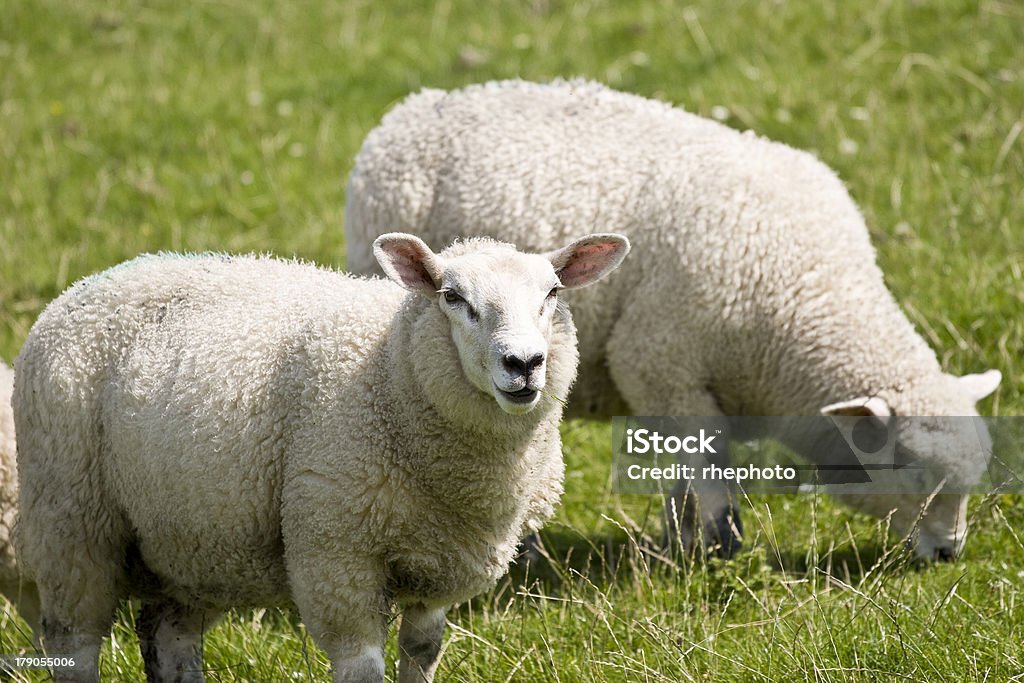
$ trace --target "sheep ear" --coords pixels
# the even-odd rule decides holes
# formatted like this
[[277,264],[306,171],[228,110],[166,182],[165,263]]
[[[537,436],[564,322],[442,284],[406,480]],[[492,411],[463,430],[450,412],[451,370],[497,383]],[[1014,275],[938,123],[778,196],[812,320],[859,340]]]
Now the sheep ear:
[[978,402],[993,393],[997,388],[1001,381],[1002,377],[1000,371],[992,369],[980,374],[971,374],[962,376],[957,378],[959,388],[974,402]]
[[821,414],[825,416],[866,417],[888,418],[893,414],[886,401],[878,397],[860,397],[850,400],[827,405],[821,409]]
[[597,281],[616,268],[630,250],[630,244],[626,236],[610,233],[590,235],[577,240],[562,249],[544,254],[551,262],[562,285],[568,289],[582,287]]
[[409,290],[433,296],[440,287],[443,268],[440,258],[420,239],[412,235],[401,233],[388,233],[380,236],[373,242],[373,253],[387,277]]

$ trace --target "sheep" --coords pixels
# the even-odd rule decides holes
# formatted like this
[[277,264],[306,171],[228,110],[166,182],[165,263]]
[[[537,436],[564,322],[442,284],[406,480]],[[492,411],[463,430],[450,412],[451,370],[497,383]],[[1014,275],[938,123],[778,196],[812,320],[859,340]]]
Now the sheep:
[[383,648],[391,605],[401,605],[399,682],[432,681],[438,661],[447,608],[493,586],[506,570],[521,536],[550,517],[562,491],[563,468],[558,422],[578,363],[574,326],[558,291],[588,285],[616,267],[630,246],[618,235],[591,235],[539,256],[487,239],[466,239],[437,254],[412,235],[390,234],[375,239],[374,251],[390,281],[354,277],[305,264],[251,256],[144,256],[80,281],[48,306],[32,328],[16,363],[14,411],[19,438],[22,500],[15,540],[20,560],[37,581],[42,602],[44,638],[49,651],[74,656],[76,667],[54,672],[58,680],[96,681],[100,645],[120,600],[134,595],[144,602],[136,625],[149,680],[202,680],[201,632],[232,606],[295,604],[309,632],[330,657],[337,683],[384,681]]
[[16,442],[11,398],[14,384],[14,371],[0,361],[0,592],[15,606],[26,623],[36,631],[38,616],[38,599],[33,582],[22,575],[18,566],[11,537],[17,514],[18,488],[16,453]]
[[[378,272],[367,250],[374,237],[391,225],[437,244],[474,232],[538,249],[548,248],[583,225],[597,224],[630,237],[639,255],[603,284],[571,296],[580,343],[580,378],[570,398],[569,416],[658,415],[866,415],[976,416],[975,403],[995,390],[1001,377],[997,370],[957,378],[946,373],[886,289],[863,218],[836,174],[812,155],[645,98],[615,91],[597,83],[575,80],[541,84],[518,81],[491,82],[451,92],[429,89],[412,95],[390,111],[364,141],[348,181],[345,212],[348,269],[359,274]],[[666,538],[694,548],[702,537],[708,548],[728,557],[739,547],[740,524],[731,490],[705,482],[691,497],[681,485],[668,497]],[[878,516],[897,510],[895,530],[907,536],[921,557],[952,557],[961,549],[966,531],[962,496],[942,493],[924,509],[925,497],[850,500]],[[922,459],[943,462],[940,453],[920,453]]]

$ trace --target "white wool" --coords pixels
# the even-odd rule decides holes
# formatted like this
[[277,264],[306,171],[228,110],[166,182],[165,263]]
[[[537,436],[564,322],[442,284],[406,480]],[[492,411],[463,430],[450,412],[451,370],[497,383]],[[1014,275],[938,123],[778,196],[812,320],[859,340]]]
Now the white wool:
[[[345,221],[349,270],[359,273],[379,272],[368,246],[381,231],[400,230],[417,234],[434,247],[466,234],[484,234],[532,251],[552,248],[573,234],[596,229],[624,233],[635,251],[629,262],[605,282],[569,296],[580,340],[580,375],[568,409],[574,415],[816,415],[829,403],[878,396],[898,415],[976,415],[973,397],[959,380],[943,373],[934,354],[900,310],[886,286],[862,216],[835,173],[810,154],[653,101],[581,80],[543,84],[506,80],[448,92],[426,89],[396,106],[366,138],[349,181]],[[962,481],[975,476],[979,464],[953,460],[942,461]]]
[[[73,649],[106,635],[116,602],[129,594],[154,595],[203,611],[206,626],[226,607],[296,602],[307,626],[335,662],[373,668],[354,644],[373,645],[386,623],[388,601],[434,607],[456,604],[492,586],[506,570],[521,537],[550,517],[561,492],[560,404],[546,398],[527,415],[510,415],[465,380],[447,323],[435,300],[408,292],[389,281],[351,277],[305,264],[252,256],[145,256],[81,281],[48,306],[32,329],[16,365],[19,379],[14,400],[22,454],[22,511],[16,539],[20,560],[37,578],[54,634],[69,626],[64,645]],[[552,317],[546,386],[557,395],[566,395],[576,372],[575,333],[567,311],[560,305]],[[494,243],[482,240],[452,250],[457,254]]]

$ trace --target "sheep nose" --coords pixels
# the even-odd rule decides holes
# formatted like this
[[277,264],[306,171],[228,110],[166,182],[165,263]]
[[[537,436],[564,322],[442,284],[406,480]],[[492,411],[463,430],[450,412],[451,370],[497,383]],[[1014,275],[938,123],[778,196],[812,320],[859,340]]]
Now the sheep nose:
[[508,371],[524,375],[528,375],[544,363],[545,357],[542,352],[536,352],[528,358],[524,358],[518,355],[509,353],[504,355],[502,359],[503,365]]
[[935,559],[944,562],[949,562],[955,560],[955,554],[953,549],[949,547],[940,547],[935,550]]

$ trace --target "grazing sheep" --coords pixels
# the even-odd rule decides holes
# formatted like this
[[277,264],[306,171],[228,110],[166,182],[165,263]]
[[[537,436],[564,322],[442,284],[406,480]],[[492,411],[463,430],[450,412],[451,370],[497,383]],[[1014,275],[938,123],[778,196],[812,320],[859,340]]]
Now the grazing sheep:
[[[348,184],[345,220],[349,270],[359,273],[379,272],[368,251],[374,237],[395,225],[436,245],[465,234],[485,234],[536,250],[548,248],[588,224],[629,235],[640,254],[604,284],[571,296],[580,345],[580,377],[570,401],[570,415],[635,415],[977,415],[974,403],[995,390],[1001,376],[995,371],[959,378],[943,373],[933,352],[912,327],[885,286],[863,218],[834,172],[809,154],[653,101],[583,81],[543,84],[509,81],[467,87],[459,91],[424,90],[399,104],[365,140]],[[739,525],[730,490],[705,483],[694,497],[679,487],[670,497],[668,534],[691,546],[698,534],[727,556],[736,548]],[[917,551],[923,556],[950,556],[960,549],[966,530],[961,496],[942,494],[916,525],[924,497],[900,499],[897,532],[918,528]],[[888,514],[894,501],[877,498],[860,504],[874,514]],[[922,453],[923,459],[942,459],[942,454]]]
[[391,233],[374,241],[375,254],[393,282],[352,277],[307,265],[261,257],[147,255],[83,280],[52,302],[33,327],[18,360],[14,404],[19,439],[22,499],[16,542],[20,560],[37,580],[42,601],[44,637],[49,651],[76,656],[77,668],[56,672],[58,680],[96,680],[99,648],[121,599],[137,595],[144,603],[137,625],[149,680],[202,680],[201,633],[228,607],[295,603],[308,630],[333,661],[335,682],[384,681],[383,647],[392,603],[402,606],[400,682],[431,681],[438,661],[446,608],[489,588],[505,571],[520,538],[550,516],[561,492],[560,403],[574,380],[577,357],[574,326],[556,290],[585,286],[616,267],[629,242],[617,235],[593,235],[541,256],[486,239],[467,240],[435,255],[416,237]]
[[14,370],[0,362],[0,591],[18,610],[24,620],[35,629],[38,618],[38,599],[34,584],[20,573],[16,560],[13,543],[11,538],[17,514],[18,490],[15,431],[11,400],[14,382]]

